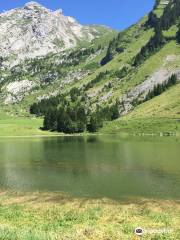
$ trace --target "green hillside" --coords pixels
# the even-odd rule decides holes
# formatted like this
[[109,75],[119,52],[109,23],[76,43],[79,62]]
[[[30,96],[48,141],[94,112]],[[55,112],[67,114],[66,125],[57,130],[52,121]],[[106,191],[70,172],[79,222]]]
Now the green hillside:
[[[177,0],[163,1],[157,0],[153,10],[138,22],[127,29],[118,33],[110,29],[98,26],[95,26],[100,34],[100,37],[96,38],[89,44],[85,42],[75,48],[56,54],[50,54],[44,57],[32,59],[28,59],[10,68],[7,67],[1,68],[1,75],[3,80],[0,84],[1,93],[1,111],[16,117],[15,121],[19,118],[29,118],[40,117],[41,127],[43,126],[42,117],[46,120],[45,129],[47,130],[64,131],[62,126],[57,127],[62,122],[66,122],[69,126],[65,133],[77,133],[89,130],[104,132],[142,132],[146,133],[165,132],[179,132],[179,100],[178,96],[180,92],[179,84],[180,76],[180,43],[179,17],[180,5]],[[174,83],[167,84],[173,75],[177,78]],[[100,129],[104,124],[104,128]]]
[[147,133],[151,134],[160,133],[168,134],[172,133],[176,133],[180,134],[180,84],[173,87],[166,92],[159,96],[158,96],[153,99],[138,106],[131,112],[126,116],[122,117],[122,118],[107,124],[101,130],[102,133],[122,133],[126,132],[131,133]]

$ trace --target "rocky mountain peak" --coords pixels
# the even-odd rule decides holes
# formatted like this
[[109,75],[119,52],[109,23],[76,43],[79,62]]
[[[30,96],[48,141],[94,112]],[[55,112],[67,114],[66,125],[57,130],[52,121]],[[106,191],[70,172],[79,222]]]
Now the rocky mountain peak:
[[24,6],[24,9],[27,11],[35,12],[34,13],[43,11],[47,12],[51,12],[52,11],[48,9],[42,5],[37,2],[33,1],[29,1],[31,2],[27,2]]
[[29,1],[31,2],[27,2],[25,5],[26,8],[32,9],[38,7],[44,7],[42,5],[34,1]]
[[50,53],[55,53],[66,50],[66,49],[75,47],[79,42],[84,41],[90,41],[95,38],[99,36],[98,30],[94,27],[87,26],[83,26],[77,22],[74,18],[62,15],[62,10],[58,10],[54,11],[48,9],[36,2],[32,1],[27,3],[23,7],[14,9],[0,14],[0,48],[1,56],[6,58],[10,56],[17,61],[20,59],[33,58],[39,56],[43,56]]

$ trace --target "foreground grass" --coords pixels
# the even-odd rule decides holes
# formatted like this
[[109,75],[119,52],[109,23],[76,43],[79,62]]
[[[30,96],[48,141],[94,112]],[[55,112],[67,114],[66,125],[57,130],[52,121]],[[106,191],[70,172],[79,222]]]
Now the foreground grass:
[[145,229],[156,230],[161,230],[164,228],[171,231],[168,233],[156,233],[146,234],[140,239],[152,239],[156,240],[167,239],[180,239],[180,231],[179,227],[180,221],[180,203],[176,201],[144,200],[124,202],[120,202],[106,199],[98,199],[94,200],[84,199],[74,199],[57,194],[44,193],[24,194],[20,194],[1,192],[0,197],[0,239],[13,240],[54,240],[58,239],[63,240],[84,240],[88,239],[101,240],[113,239],[115,240],[138,239],[134,233],[134,229],[140,226]]

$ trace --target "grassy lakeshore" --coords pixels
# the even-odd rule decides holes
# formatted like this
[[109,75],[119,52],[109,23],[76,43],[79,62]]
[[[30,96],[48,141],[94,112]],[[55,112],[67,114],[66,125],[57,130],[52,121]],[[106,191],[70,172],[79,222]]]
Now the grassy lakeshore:
[[[130,115],[111,122],[105,123],[103,128],[97,134],[120,134],[124,133],[129,134],[149,134],[172,133],[178,136],[180,135],[180,119],[175,117],[174,118],[160,117],[156,117],[150,116],[149,118],[145,116],[146,117],[140,116],[131,116],[131,112]],[[40,129],[43,125],[43,118],[27,117],[14,117],[1,113],[0,114],[0,137],[33,137],[31,136],[37,137],[42,136],[40,137],[57,136],[65,136],[65,134],[56,132],[44,131]],[[84,136],[89,135],[93,135],[87,132],[80,134],[73,134],[76,135],[82,135]]]
[[0,112],[0,137],[22,136],[44,136],[57,135],[57,133],[47,132],[49,131],[43,131],[40,129],[43,125],[43,120],[42,118],[24,117],[20,117],[8,115],[6,113]]
[[[135,134],[139,134],[150,135],[148,134],[160,135],[162,134],[167,135],[171,134],[173,135],[180,136],[180,119],[162,118],[137,118],[129,119],[124,118],[111,122],[105,123],[104,126],[97,134],[126,134],[130,135]],[[82,136],[93,135],[87,132],[79,134],[65,134],[56,132],[44,131],[40,129],[43,124],[43,120],[36,118],[8,118],[4,119],[0,119],[0,137],[42,137],[65,136]]]
[[149,135],[147,134],[159,135],[163,134],[164,135],[174,135],[179,136],[180,134],[180,119],[164,118],[137,118],[133,118],[131,119],[126,117],[122,117],[124,118],[105,124],[104,126],[100,131],[101,133],[108,134],[128,133],[129,134],[140,134]]
[[[129,113],[125,116],[111,122],[105,123],[103,128],[98,132],[101,134],[109,134],[113,133],[122,134],[120,133],[136,134],[140,133],[147,134],[151,134],[172,133],[180,136],[180,94],[180,84],[178,84],[171,88],[162,94],[136,107],[133,111]],[[0,110],[0,137],[17,136],[52,136],[63,135],[59,133],[39,130],[43,125],[43,119],[24,114],[24,117],[13,116],[11,111],[7,115],[7,109]],[[84,133],[80,135],[86,135],[89,133]]]
[[114,240],[139,239],[134,233],[134,229],[140,226],[147,230],[160,230],[165,229],[170,230],[169,233],[159,234],[155,233],[150,234],[146,234],[140,239],[151,239],[155,240],[168,239],[180,239],[180,231],[179,227],[180,221],[180,201],[166,201],[141,199],[141,200],[118,201],[106,199],[76,199],[65,196],[59,193],[14,193],[1,191],[0,198],[0,239],[13,240],[54,240],[58,239],[63,240],[84,240],[88,239],[99,240],[105,240],[110,239]]

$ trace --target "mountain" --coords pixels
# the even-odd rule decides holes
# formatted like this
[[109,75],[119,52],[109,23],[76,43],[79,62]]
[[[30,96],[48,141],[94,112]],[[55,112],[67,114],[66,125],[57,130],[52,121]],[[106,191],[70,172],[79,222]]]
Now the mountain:
[[101,35],[101,34],[95,26],[83,26],[77,22],[74,18],[65,16],[63,15],[62,10],[52,11],[44,7],[36,2],[29,2],[22,7],[5,12],[0,14],[0,50],[2,58],[10,57],[17,61],[22,60],[28,58],[33,58],[38,56],[42,56],[46,55],[50,53],[56,53],[76,46],[80,43],[85,41],[90,42],[95,38]]
[[[0,105],[3,112],[7,112],[14,116],[34,116],[29,113],[45,118],[45,128],[49,130],[55,130],[69,132],[81,132],[85,130],[96,131],[104,125],[100,132],[147,132],[152,133],[153,131],[174,132],[180,131],[180,94],[179,90],[180,72],[180,29],[179,25],[180,15],[180,5],[179,0],[173,0],[165,1],[157,0],[153,9],[148,15],[143,17],[140,21],[119,33],[108,28],[100,26],[82,27],[82,33],[86,29],[91,37],[87,41],[78,39],[74,46],[61,45],[53,50],[43,54],[39,53],[41,47],[23,52],[22,57],[19,50],[17,55],[9,51],[8,56],[1,55]],[[23,8],[13,10],[9,12],[25,11],[30,6],[31,15],[36,15],[36,8],[46,12],[54,17],[54,13],[34,3],[29,3]],[[53,44],[46,36],[42,43]],[[63,20],[57,20],[60,25]],[[15,31],[12,25],[10,30]],[[58,13],[58,18],[63,13]],[[4,25],[10,20],[5,20]],[[23,25],[19,28],[22,32]],[[16,16],[14,22],[18,21]],[[55,33],[51,33],[53,38]],[[12,57],[14,61],[11,65]]]
[[[106,46],[109,40],[117,34],[116,31],[104,26],[82,26],[73,17],[67,17],[62,14],[62,10],[52,11],[35,2],[29,2],[22,7],[0,14],[0,80],[1,92],[0,97],[5,104],[17,103],[22,101],[26,95],[32,94],[32,90],[43,90],[48,93],[48,87],[54,83],[58,84],[59,91],[55,85],[56,92],[61,91],[64,85],[86,76],[89,72],[88,68],[86,69],[77,68],[78,64],[76,55],[87,55],[92,51],[94,56],[89,57],[92,59],[106,51]],[[55,95],[54,91],[52,91],[51,95]],[[86,63],[88,64],[88,59]]]

